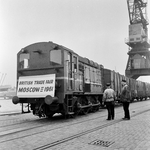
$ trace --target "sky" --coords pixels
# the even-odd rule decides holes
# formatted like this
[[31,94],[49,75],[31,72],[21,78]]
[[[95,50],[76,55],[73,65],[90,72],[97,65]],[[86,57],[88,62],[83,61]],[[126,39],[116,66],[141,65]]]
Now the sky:
[[[0,0],[0,78],[5,75],[5,78],[2,85],[9,85],[16,86],[17,62],[17,53],[23,48],[31,44],[39,42],[46,42],[51,41],[58,44],[62,45],[72,50],[82,57],[86,57],[91,60],[98,63],[103,65],[106,68],[113,70],[120,73],[120,74],[124,75],[129,55],[127,54],[128,50],[128,47],[125,43],[125,41],[128,37],[128,32],[129,18],[127,4],[127,0]],[[141,77],[138,79],[146,82],[150,82],[150,76],[145,77]],[[148,17],[150,20],[150,5],[148,2]],[[148,25],[148,33],[150,36],[150,28]]]

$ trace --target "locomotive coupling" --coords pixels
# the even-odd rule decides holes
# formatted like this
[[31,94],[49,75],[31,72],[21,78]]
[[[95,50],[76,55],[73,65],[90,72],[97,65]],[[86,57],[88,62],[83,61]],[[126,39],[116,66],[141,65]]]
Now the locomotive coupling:
[[53,97],[49,95],[48,94],[45,98],[45,100],[44,100],[47,105],[49,105],[53,102],[58,100],[58,97]]
[[19,102],[19,98],[16,96],[15,95],[12,99],[13,104],[18,104]]

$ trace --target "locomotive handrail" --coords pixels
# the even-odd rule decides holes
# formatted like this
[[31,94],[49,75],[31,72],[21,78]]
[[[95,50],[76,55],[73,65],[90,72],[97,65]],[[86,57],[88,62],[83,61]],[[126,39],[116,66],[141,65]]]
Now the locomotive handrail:
[[26,71],[31,71],[35,70],[33,71],[37,70],[41,70],[50,69],[59,68],[63,68],[64,66],[65,65],[60,65],[58,66],[54,66],[56,67],[52,66],[48,67],[36,68],[30,68],[22,69],[18,69],[19,72]]

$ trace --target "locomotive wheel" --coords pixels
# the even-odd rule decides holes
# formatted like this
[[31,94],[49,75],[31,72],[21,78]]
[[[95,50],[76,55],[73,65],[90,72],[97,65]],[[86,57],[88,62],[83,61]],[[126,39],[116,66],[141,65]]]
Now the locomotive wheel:
[[96,107],[92,107],[91,112],[93,113],[99,110],[99,106],[94,106]]
[[79,109],[76,107],[74,107],[74,111],[73,109],[74,114],[69,115],[69,118],[74,118],[79,115],[79,114],[81,111],[81,109]]
[[75,114],[70,114],[69,113],[68,118],[74,118],[79,114],[73,113]]
[[73,112],[74,110],[74,115],[75,117],[79,115],[81,111],[81,108],[78,108],[77,103],[75,103],[74,108]]
[[82,111],[83,115],[85,115],[89,113],[90,109],[91,108],[84,108]]
[[96,111],[99,111],[99,106],[96,106],[95,110],[96,108]]
[[74,118],[80,114],[81,110],[82,109],[75,109],[74,112],[73,118],[74,116]]
[[62,115],[65,119],[74,118],[77,116],[74,114],[65,114],[63,113]]

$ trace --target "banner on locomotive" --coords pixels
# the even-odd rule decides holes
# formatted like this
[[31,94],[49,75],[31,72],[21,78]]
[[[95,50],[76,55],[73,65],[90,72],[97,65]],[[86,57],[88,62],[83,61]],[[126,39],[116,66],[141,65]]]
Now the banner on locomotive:
[[52,95],[50,96],[54,97],[55,91],[55,74],[47,74],[49,75],[45,75],[31,76],[19,77],[18,84],[17,92],[17,96],[20,98],[31,97],[29,98],[35,97],[39,98],[40,97],[44,97],[48,95]]

